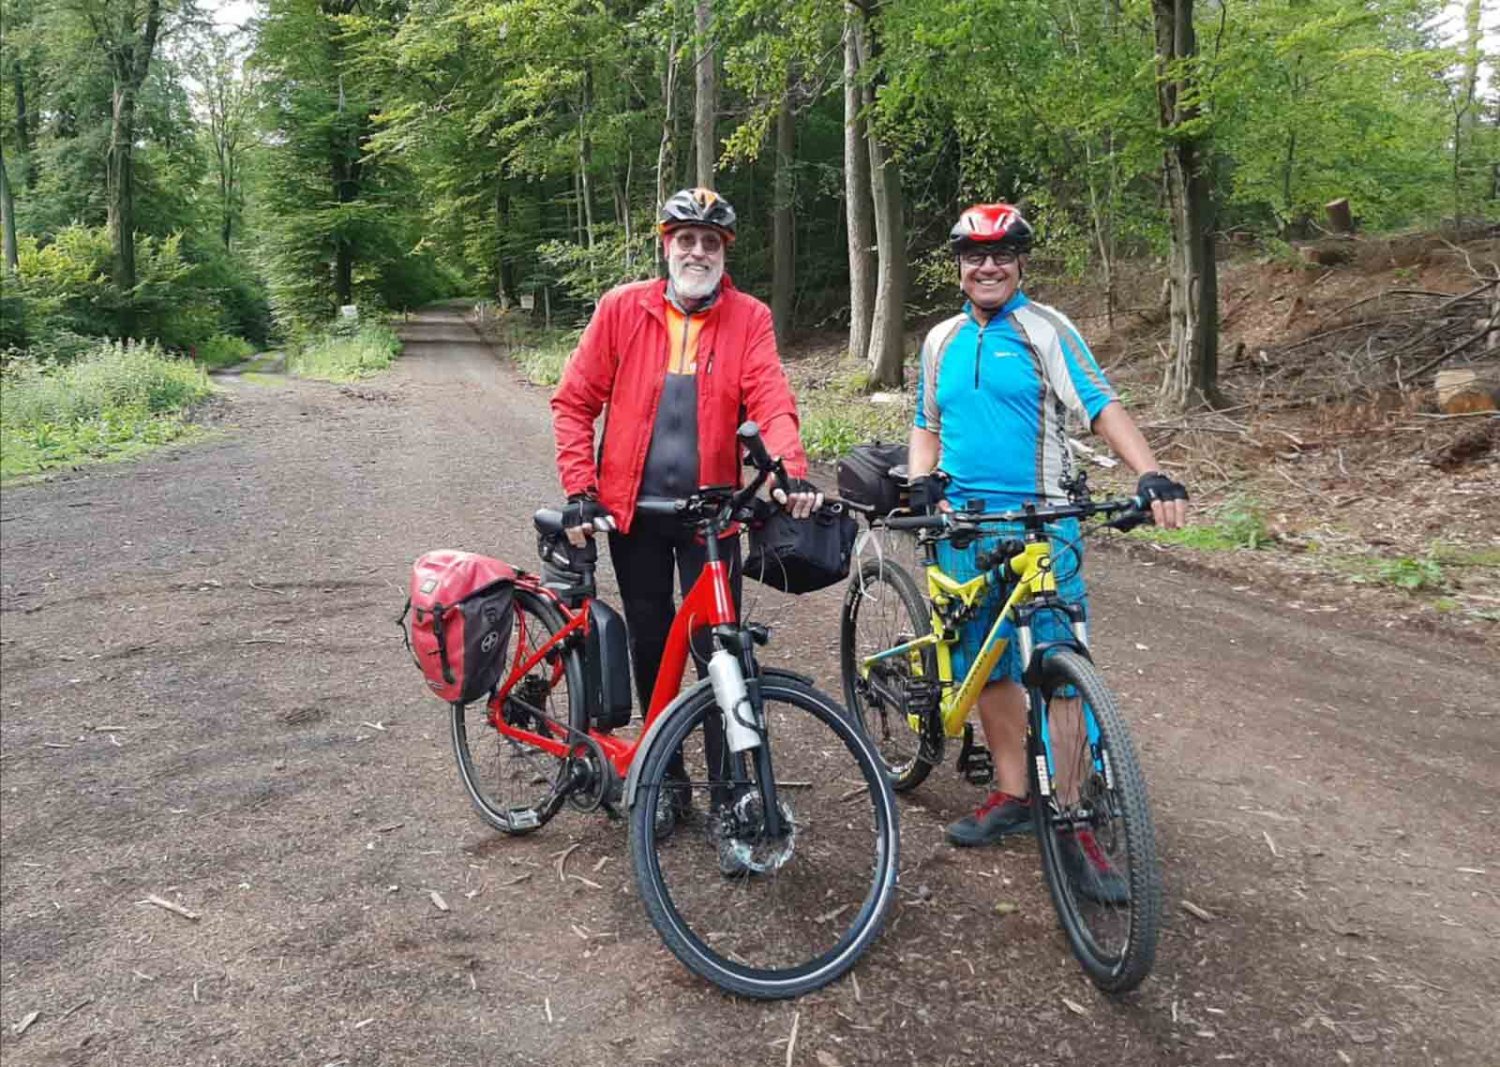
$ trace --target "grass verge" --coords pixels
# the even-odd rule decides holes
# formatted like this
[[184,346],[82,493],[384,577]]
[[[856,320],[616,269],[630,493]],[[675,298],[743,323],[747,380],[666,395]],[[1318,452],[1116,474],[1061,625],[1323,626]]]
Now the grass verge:
[[384,323],[366,322],[352,328],[339,326],[290,350],[287,355],[287,372],[301,377],[336,382],[349,382],[377,373],[387,368],[400,351],[400,342],[394,331]]
[[68,365],[45,367],[24,360],[8,363],[0,377],[0,478],[7,481],[51,469],[131,455],[185,436],[192,430],[182,417],[183,410],[213,391],[203,367],[170,356],[153,344],[104,342]]

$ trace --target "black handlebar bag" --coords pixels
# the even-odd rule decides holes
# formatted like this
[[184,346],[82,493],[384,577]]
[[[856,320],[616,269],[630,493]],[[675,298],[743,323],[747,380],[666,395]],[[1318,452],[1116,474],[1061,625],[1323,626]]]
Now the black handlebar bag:
[[816,510],[809,518],[798,520],[779,508],[763,519],[751,523],[749,551],[743,565],[743,574],[779,590],[795,594],[809,593],[842,581],[848,576],[858,524],[841,503],[829,503]]

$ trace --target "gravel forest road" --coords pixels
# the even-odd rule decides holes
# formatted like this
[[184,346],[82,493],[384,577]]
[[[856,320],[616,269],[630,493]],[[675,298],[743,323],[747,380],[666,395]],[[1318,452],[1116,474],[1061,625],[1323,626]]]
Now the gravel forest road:
[[[395,624],[411,559],[431,547],[474,548],[524,565],[535,558],[530,511],[557,498],[546,392],[525,385],[453,310],[434,309],[406,325],[406,354],[387,374],[350,387],[276,378],[224,379],[207,438],[142,459],[6,489],[0,504],[0,670],[0,983],[6,1065],[716,1064],[1493,1064],[1500,1041],[1500,854],[1494,831],[1500,806],[1500,665],[1493,645],[1449,644],[1350,613],[1309,610],[1270,579],[1242,588],[1101,544],[1090,560],[1097,656],[1122,696],[1148,776],[1166,880],[1167,916],[1154,977],[1119,1001],[1095,994],[1069,956],[1041,882],[1034,842],[960,854],[942,843],[942,826],[977,799],[948,767],[903,801],[901,894],[885,933],[850,978],[794,1003],[759,1004],[727,997],[688,974],[662,947],[634,898],[623,826],[567,810],[538,835],[510,841],[486,829],[468,808],[449,749],[446,716],[406,659]],[[768,659],[812,673],[836,693],[838,590],[796,600],[763,594],[756,613],[777,626]],[[192,912],[193,919],[146,902],[153,895]]]

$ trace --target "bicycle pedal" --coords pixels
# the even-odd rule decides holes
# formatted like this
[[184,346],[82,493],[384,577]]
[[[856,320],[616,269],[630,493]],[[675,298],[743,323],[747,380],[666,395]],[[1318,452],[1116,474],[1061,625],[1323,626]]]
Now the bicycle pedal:
[[974,743],[974,732],[972,723],[965,723],[963,741],[956,765],[957,771],[971,784],[982,786],[990,784],[994,778],[994,764],[989,750],[985,746]]
[[624,816],[613,803],[606,801],[599,805],[609,821],[614,822],[620,821]]

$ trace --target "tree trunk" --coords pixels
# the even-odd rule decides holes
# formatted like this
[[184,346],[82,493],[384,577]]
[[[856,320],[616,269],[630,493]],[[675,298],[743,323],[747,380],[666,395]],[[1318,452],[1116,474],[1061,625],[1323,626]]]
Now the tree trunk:
[[122,292],[130,292],[136,285],[136,272],[134,238],[133,155],[135,88],[117,81],[113,94],[111,133],[106,159],[107,221],[114,256],[114,282]]
[[1466,140],[1472,141],[1478,120],[1477,91],[1482,39],[1481,20],[1481,0],[1467,0],[1465,7],[1465,35],[1463,49],[1463,76],[1459,88],[1459,100],[1456,110],[1453,140],[1454,222],[1457,233],[1456,238],[1461,240],[1464,202],[1462,174],[1462,158]]
[[590,172],[592,159],[591,140],[589,132],[589,122],[592,103],[592,67],[585,67],[580,116],[579,164],[580,192],[582,200],[582,214],[586,246],[592,249],[595,243],[595,223],[592,199],[592,188]]
[[3,156],[3,147],[0,147],[0,232],[4,232],[0,242],[3,246],[3,267],[5,272],[14,276],[18,270],[18,255],[14,213],[14,203]]
[[1192,62],[1197,52],[1192,19],[1192,0],[1153,0],[1157,47],[1157,91],[1161,127],[1166,135],[1165,176],[1172,227],[1172,253],[1169,277],[1171,330],[1170,360],[1164,382],[1167,401],[1181,409],[1219,402],[1217,387],[1217,353],[1218,331],[1217,281],[1213,234],[1215,219],[1207,140],[1201,135],[1184,135],[1180,128],[1198,116]]
[[678,51],[675,27],[668,44],[667,62],[662,81],[663,120],[656,167],[656,207],[662,205],[671,193],[676,182],[676,160],[675,145],[676,123],[676,90],[678,74]]
[[114,252],[114,281],[122,291],[132,290],[136,283],[134,229],[133,148],[136,95],[146,76],[160,27],[161,11],[160,0],[147,0],[144,21],[137,36],[134,5],[127,5],[121,11],[118,37],[109,50],[113,83],[110,139],[106,156],[107,223]]
[[16,109],[15,127],[18,146],[23,153],[29,153],[33,147],[31,136],[31,119],[26,102],[24,73],[20,59],[12,61],[12,78]]
[[715,68],[716,62],[711,36],[713,7],[712,0],[695,0],[695,22],[697,38],[696,71],[696,97],[694,131],[696,163],[696,182],[699,187],[714,188],[717,153],[716,122],[717,101]]
[[791,94],[792,81],[790,69],[777,116],[776,131],[775,181],[773,213],[773,267],[771,307],[777,343],[785,347],[791,324],[794,290],[794,173],[795,128]]
[[[867,144],[870,162],[871,188],[877,252],[877,273],[868,356],[870,386],[899,387],[903,380],[904,342],[904,308],[907,284],[906,238],[904,226],[903,194],[898,167],[891,162],[870,118],[874,115],[875,94],[874,85],[867,82],[862,87],[862,98],[868,126]],[[878,48],[878,38],[867,11],[859,66],[863,69]]]
[[844,47],[844,170],[850,287],[849,354],[861,362],[868,358],[874,303],[876,272],[873,250],[874,243],[870,172],[866,125],[861,116],[862,99],[860,90],[861,52],[859,37],[863,32],[860,16],[850,5],[846,9]]

